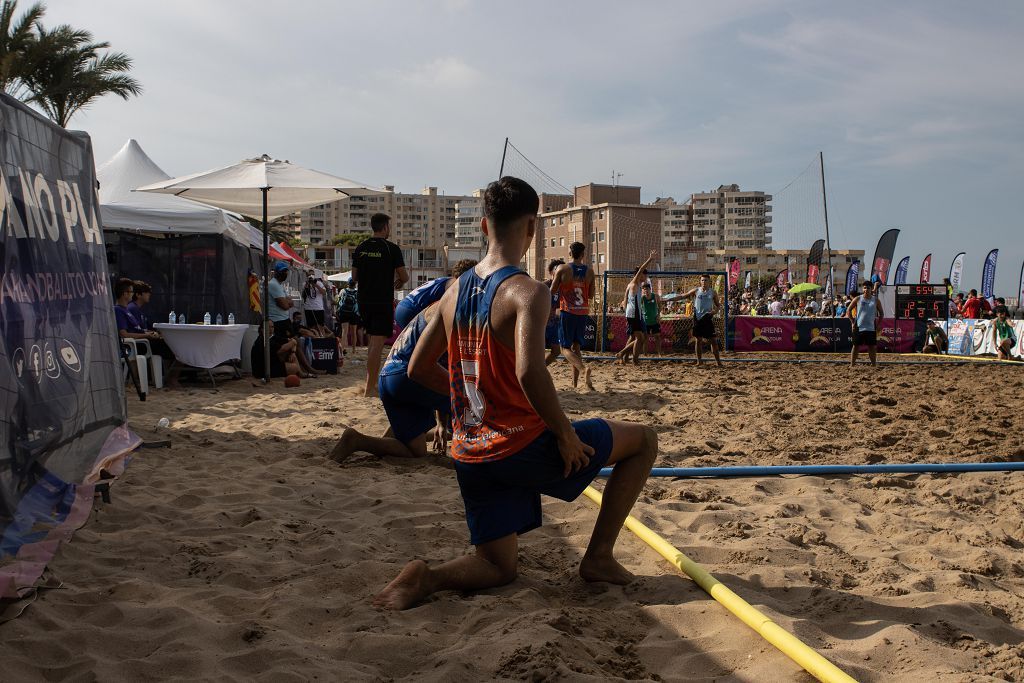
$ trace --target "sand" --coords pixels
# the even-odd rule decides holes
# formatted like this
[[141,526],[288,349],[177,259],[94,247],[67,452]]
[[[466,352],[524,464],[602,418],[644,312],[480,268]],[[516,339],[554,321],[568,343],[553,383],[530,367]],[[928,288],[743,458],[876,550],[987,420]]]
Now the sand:
[[[50,580],[63,586],[43,591],[21,616],[0,626],[3,680],[125,680],[214,678],[228,680],[480,680],[495,679],[803,681],[811,678],[626,531],[620,536],[619,558],[641,578],[627,588],[584,584],[574,573],[596,515],[589,500],[545,502],[546,526],[522,538],[520,578],[508,586],[467,596],[447,591],[402,614],[375,611],[368,601],[412,556],[440,562],[469,550],[455,473],[443,459],[384,461],[359,453],[340,467],[323,457],[345,424],[378,433],[386,427],[379,401],[358,397],[361,365],[350,365],[337,377],[306,381],[297,389],[254,389],[246,379],[209,388],[156,392],[143,404],[130,397],[131,424],[145,439],[171,438],[173,448],[140,451],[112,489],[113,503],[98,503],[90,521],[50,566]],[[812,477],[703,481],[650,480],[633,513],[750,602],[859,680],[1024,680],[1024,472],[991,474]],[[578,394],[568,389],[569,369],[562,363],[552,368],[565,410],[574,419],[597,415],[648,422],[660,433],[660,465],[704,465],[1024,460],[1023,370],[993,365],[870,368],[823,365],[733,364],[723,372],[665,363],[623,368],[601,363],[594,372],[598,393]],[[172,423],[166,431],[154,426],[165,415]]]

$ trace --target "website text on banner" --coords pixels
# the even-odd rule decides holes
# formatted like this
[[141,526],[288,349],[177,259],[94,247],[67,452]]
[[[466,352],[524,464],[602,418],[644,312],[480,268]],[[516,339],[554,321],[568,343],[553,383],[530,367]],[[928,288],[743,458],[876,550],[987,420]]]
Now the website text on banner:
[[[733,319],[734,326],[734,350],[743,352],[752,351],[793,352],[849,352],[852,348],[852,328],[849,319],[764,317],[760,316],[741,316]],[[913,321],[884,318],[879,325],[877,338],[879,352],[913,352],[923,338],[923,325]]]
[[126,419],[120,356],[98,207],[91,143],[85,134],[67,132],[8,96],[0,94],[0,201],[3,211],[0,246],[3,269],[0,278],[0,466],[0,558],[0,598],[16,597],[32,587],[60,540],[84,520],[92,506],[92,486],[80,487],[96,470],[102,458],[123,453],[137,443],[123,427]]

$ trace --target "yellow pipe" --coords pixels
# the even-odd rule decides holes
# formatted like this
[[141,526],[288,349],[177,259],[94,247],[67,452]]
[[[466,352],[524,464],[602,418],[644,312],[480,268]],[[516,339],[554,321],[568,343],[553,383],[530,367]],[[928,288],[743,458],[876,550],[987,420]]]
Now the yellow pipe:
[[[828,683],[855,683],[855,680],[797,638],[783,629],[756,609],[652,530],[632,516],[627,516],[624,525],[666,559],[691,578],[713,598],[783,653],[820,681]],[[600,506],[602,502],[602,494],[589,485],[583,493]]]

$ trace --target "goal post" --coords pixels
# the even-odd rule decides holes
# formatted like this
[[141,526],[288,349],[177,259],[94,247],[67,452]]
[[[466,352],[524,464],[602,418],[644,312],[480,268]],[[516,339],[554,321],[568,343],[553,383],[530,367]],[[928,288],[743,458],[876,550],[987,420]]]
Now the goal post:
[[[647,357],[671,356],[694,353],[692,298],[683,299],[682,294],[698,286],[701,275],[709,275],[722,307],[713,320],[721,348],[726,350],[728,341],[729,305],[728,273],[721,271],[658,271],[650,270],[647,277],[657,304],[660,341],[651,335],[647,341],[647,348],[641,350],[641,355]],[[627,285],[636,274],[636,270],[610,270],[603,273],[601,302],[596,321],[599,334],[595,350],[605,353],[614,353],[622,349],[628,339],[624,302]]]

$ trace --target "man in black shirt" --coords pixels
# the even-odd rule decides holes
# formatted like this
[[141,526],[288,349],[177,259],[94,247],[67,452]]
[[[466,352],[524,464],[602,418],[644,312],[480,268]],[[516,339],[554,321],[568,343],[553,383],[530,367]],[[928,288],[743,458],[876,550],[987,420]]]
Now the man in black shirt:
[[358,303],[360,316],[369,338],[368,343],[367,372],[364,396],[377,396],[377,380],[381,365],[384,344],[393,331],[394,301],[394,291],[409,280],[400,247],[387,239],[390,234],[390,216],[378,212],[371,217],[372,237],[362,242],[356,249],[353,256],[352,280],[358,285]]

